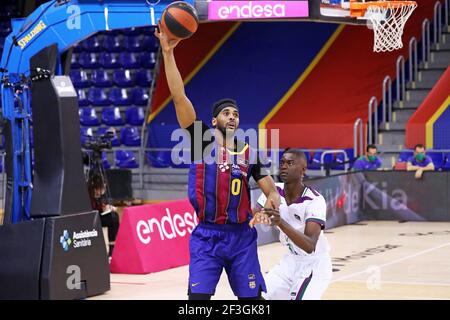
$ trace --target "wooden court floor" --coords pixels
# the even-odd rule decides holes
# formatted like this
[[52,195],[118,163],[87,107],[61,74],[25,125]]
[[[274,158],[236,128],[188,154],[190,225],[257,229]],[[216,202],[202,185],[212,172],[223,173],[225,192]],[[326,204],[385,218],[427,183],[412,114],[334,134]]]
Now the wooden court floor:
[[[326,235],[330,243],[333,262],[333,279],[323,298],[336,300],[357,299],[450,299],[450,222],[408,222],[402,223],[391,221],[364,221],[359,223],[328,230]],[[186,299],[188,267],[186,266],[157,273],[144,275],[111,274],[111,291],[91,299],[141,299],[162,300]],[[267,272],[281,257],[286,251],[278,242],[258,247],[262,271]],[[214,299],[235,299],[229,286],[224,272],[219,283]]]

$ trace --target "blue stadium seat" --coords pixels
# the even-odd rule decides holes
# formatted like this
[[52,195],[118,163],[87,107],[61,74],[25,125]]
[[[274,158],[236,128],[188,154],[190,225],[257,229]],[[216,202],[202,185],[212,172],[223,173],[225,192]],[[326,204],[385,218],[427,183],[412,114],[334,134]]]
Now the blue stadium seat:
[[80,135],[81,145],[83,146],[85,145],[87,140],[88,140],[88,137],[92,137],[93,135],[93,130],[92,128],[82,127],[80,129]]
[[104,90],[105,89],[97,88],[91,88],[88,94],[88,98],[91,104],[95,106],[106,106],[111,105],[111,103],[107,95]]
[[427,151],[426,153],[432,160],[436,171],[441,170],[443,165],[444,165],[444,157],[442,152],[437,152]]
[[81,67],[89,69],[96,69],[100,67],[100,64],[95,53],[91,53],[83,52],[81,54],[80,52],[79,58],[78,60]]
[[[313,170],[319,170],[321,169],[320,160],[321,162],[321,157],[323,153],[322,151],[315,151],[310,164],[308,167],[308,169]],[[324,164],[331,164],[333,160],[333,155],[331,154],[326,154],[324,158]],[[323,167],[324,169],[326,168],[324,167]]]
[[336,163],[333,165],[332,165],[331,169],[336,170],[345,170],[345,156],[343,153],[339,153],[337,154],[335,159]]
[[402,151],[399,155],[398,162],[407,162],[410,157],[413,156],[413,151]]
[[125,113],[126,123],[130,125],[137,126],[141,126],[144,122],[144,116],[145,118],[144,109],[141,107],[132,107],[127,109]]
[[4,172],[3,171],[3,159],[4,158],[0,157],[0,173]]
[[79,43],[73,46],[73,50],[72,53],[80,53],[84,50],[83,49],[81,45],[81,43]]
[[82,41],[81,45],[84,50],[88,52],[101,52],[103,48],[100,40],[99,37],[95,36],[91,36],[91,37],[83,41]]
[[71,68],[73,69],[77,69],[81,67],[80,63],[79,62],[79,54],[77,54],[73,53],[71,56]]
[[123,47],[121,42],[118,36],[110,35],[105,35],[103,43],[103,47],[105,51],[110,52],[121,52],[123,51]]
[[99,70],[94,70],[91,76],[91,80],[94,86],[99,87],[110,87],[112,86],[112,82],[108,73],[105,71],[101,69],[97,69]]
[[119,56],[119,60],[123,68],[128,69],[135,69],[140,67],[140,65],[135,53],[129,52],[121,52]]
[[170,151],[157,151],[159,152],[151,151],[147,151],[145,155],[146,155],[147,164],[152,167],[159,168],[166,168],[171,166],[171,158]]
[[89,98],[88,100],[85,90],[79,89],[77,90],[78,98],[78,103],[80,107],[82,107],[89,106],[90,104]]
[[101,52],[99,58],[99,63],[101,66],[101,67],[110,69],[115,68],[119,68],[122,66],[121,65],[118,59],[118,55],[113,53],[105,52]]
[[159,40],[153,35],[146,35],[143,37],[142,44],[142,48],[147,51],[153,52],[157,52],[159,47]]
[[145,107],[148,103],[149,97],[148,93],[148,89],[138,88],[137,88],[132,91],[133,100],[135,105],[140,105],[138,106],[145,105]]
[[123,29],[121,30],[123,35],[128,36],[135,36],[139,35],[141,31],[140,32],[139,28],[132,27],[132,28]]
[[83,70],[71,70],[70,73],[70,77],[74,86],[77,88],[86,88],[91,86],[91,82],[88,77],[86,72]]
[[131,52],[138,52],[142,51],[142,49],[140,41],[139,36],[125,36],[123,39],[123,46],[126,51]]
[[102,122],[107,125],[110,126],[119,126],[124,125],[124,122],[121,115],[120,110],[118,107],[104,107],[102,111]]
[[107,154],[104,150],[102,153],[102,162],[103,166],[105,169],[109,169],[111,168],[111,164],[109,162],[107,156]]
[[122,150],[117,150],[116,153],[116,157],[115,162],[116,160],[116,166],[120,168],[126,168],[130,169],[139,167],[139,163],[134,154],[132,151]]
[[110,92],[109,94],[109,98],[113,105],[118,106],[128,106],[132,104],[132,98],[129,94],[127,90],[128,89],[120,88],[113,88]]
[[123,145],[132,147],[133,146],[140,146],[141,144],[141,140],[140,136],[139,131],[136,127],[123,127],[121,130],[121,141]]
[[81,125],[86,126],[96,126],[100,125],[100,122],[95,111],[95,109],[88,107],[84,108],[80,108],[79,111],[80,121]]
[[5,39],[6,38],[1,38],[0,36],[0,52],[2,52],[4,47]]
[[155,66],[156,62],[156,58],[155,53],[151,52],[145,52],[147,53],[142,53],[139,57],[140,65],[144,68],[153,69]]
[[151,70],[140,70],[136,73],[135,80],[137,85],[143,87],[148,87],[151,85],[152,79],[152,74]]
[[118,138],[117,134],[115,130],[111,130],[111,128],[105,127],[101,127],[97,130],[96,134],[97,136],[101,136],[105,135],[108,130],[114,132],[114,134],[111,140],[111,143],[113,147],[117,147],[121,145],[120,141]]
[[450,153],[444,153],[444,162],[442,168],[443,171],[450,171]]
[[113,81],[116,86],[121,87],[130,87],[134,86],[134,83],[132,75],[130,71],[131,70],[127,70],[119,69],[118,70],[114,70],[113,77]]

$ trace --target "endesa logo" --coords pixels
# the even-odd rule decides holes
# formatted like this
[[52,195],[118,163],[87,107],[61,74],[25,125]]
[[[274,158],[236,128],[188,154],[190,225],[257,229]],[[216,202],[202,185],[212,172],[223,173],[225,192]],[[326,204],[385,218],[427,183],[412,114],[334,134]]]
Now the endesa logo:
[[166,207],[166,213],[160,220],[155,218],[147,220],[139,220],[136,226],[136,230],[139,240],[144,244],[149,244],[152,240],[153,233],[159,236],[162,241],[169,240],[179,237],[185,237],[187,233],[191,234],[193,230],[198,223],[197,217],[195,213],[186,212],[183,214],[171,214],[170,210]]
[[280,18],[309,17],[308,1],[210,1],[208,9],[208,20],[226,20],[249,19],[263,19]]

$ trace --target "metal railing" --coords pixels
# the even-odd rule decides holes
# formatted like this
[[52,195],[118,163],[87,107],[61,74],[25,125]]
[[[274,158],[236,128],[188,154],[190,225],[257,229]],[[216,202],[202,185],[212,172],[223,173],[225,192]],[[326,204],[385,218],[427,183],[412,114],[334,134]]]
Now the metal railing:
[[378,140],[378,115],[377,108],[378,104],[377,100],[375,96],[373,96],[370,100],[368,104],[368,144],[377,144]]
[[401,55],[397,58],[396,65],[396,98],[397,102],[403,101],[405,99],[406,91],[405,67],[405,61],[404,57]]
[[417,80],[418,66],[418,56],[417,43],[417,39],[414,37],[412,37],[409,42],[409,57],[408,61],[409,69],[409,81],[412,83],[416,81]]
[[[442,33],[442,7],[441,2],[437,1],[434,6],[433,24],[433,28],[434,42],[436,44],[440,43],[442,39],[441,35]],[[448,11],[447,10],[446,15],[448,15]]]
[[382,90],[382,114],[383,118],[382,121],[385,125],[388,121],[392,120],[392,81],[390,77],[391,76],[386,76],[383,81]]
[[[361,118],[357,118],[354,123],[353,131],[354,147],[353,149],[355,158],[363,154],[363,123]],[[359,153],[358,150],[358,126],[359,128]]]
[[423,62],[429,62],[430,60],[431,51],[430,34],[430,21],[427,19],[425,19],[422,24],[422,58]]

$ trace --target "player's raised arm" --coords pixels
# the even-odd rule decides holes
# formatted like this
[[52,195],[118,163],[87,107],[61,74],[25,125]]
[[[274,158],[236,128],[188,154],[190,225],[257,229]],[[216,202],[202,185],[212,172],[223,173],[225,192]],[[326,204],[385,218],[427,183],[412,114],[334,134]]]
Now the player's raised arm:
[[185,93],[184,84],[176,63],[174,55],[174,49],[180,41],[179,39],[174,40],[168,38],[160,26],[159,30],[155,30],[155,36],[160,39],[165,66],[165,71],[168,84],[175,106],[177,119],[181,128],[186,128],[194,122],[196,118],[195,110],[191,102],[187,97]]

